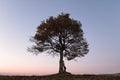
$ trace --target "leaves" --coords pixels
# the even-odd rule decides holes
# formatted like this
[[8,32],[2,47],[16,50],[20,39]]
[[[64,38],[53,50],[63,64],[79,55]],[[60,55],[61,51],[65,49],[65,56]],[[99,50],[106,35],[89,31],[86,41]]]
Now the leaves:
[[47,19],[45,20],[47,21],[42,21],[40,25],[38,26],[35,36],[33,38],[34,40],[32,41],[36,43],[35,44],[32,48],[34,50],[38,52],[41,52],[49,50],[49,52],[53,53],[57,53],[56,54],[61,52],[62,50],[64,57],[65,57],[69,60],[71,60],[77,57],[79,57],[83,56],[89,52],[87,41],[83,38],[83,30],[81,29],[82,25],[80,22],[80,21],[75,20],[70,18],[68,14],[61,13],[61,14],[56,17],[54,17],[52,16]]

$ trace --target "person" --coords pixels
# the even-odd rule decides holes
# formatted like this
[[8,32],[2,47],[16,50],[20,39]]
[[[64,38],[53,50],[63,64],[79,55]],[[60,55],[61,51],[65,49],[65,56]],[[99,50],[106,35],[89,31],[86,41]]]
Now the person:
[[63,63],[62,62],[63,66],[63,72],[66,72],[66,67],[64,63],[64,61],[62,61]]
[[66,66],[64,64],[64,72],[66,72]]

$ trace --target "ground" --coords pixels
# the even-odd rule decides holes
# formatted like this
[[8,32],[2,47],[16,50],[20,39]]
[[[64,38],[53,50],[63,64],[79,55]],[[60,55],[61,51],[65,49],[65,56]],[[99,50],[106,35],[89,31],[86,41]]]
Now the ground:
[[64,74],[57,74],[42,76],[0,76],[0,80],[120,80],[120,76],[114,75],[75,75],[67,73],[62,73]]

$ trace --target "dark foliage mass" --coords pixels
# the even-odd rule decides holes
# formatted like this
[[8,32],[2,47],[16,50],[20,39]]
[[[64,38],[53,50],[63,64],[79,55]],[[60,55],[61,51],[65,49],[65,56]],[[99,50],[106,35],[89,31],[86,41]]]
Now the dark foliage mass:
[[50,18],[45,21],[43,21],[40,25],[39,27],[38,25],[37,31],[34,37],[33,38],[36,45],[33,46],[32,49],[34,52],[42,52],[48,50],[48,52],[54,55],[56,55],[60,53],[63,53],[64,57],[65,57],[69,60],[76,58],[74,57],[79,57],[83,56],[88,53],[88,45],[86,41],[83,37],[83,30],[81,28],[82,24],[78,21],[70,18],[69,15],[70,14],[62,14],[64,13],[60,14],[59,16],[55,17],[51,16]]
[[55,55],[60,55],[60,61],[59,72],[65,71],[63,69],[64,67],[66,71],[66,69],[64,65],[63,58],[64,56],[67,60],[71,60],[76,58],[77,57],[81,57],[87,54],[89,50],[88,51],[88,46],[87,42],[83,36],[82,24],[81,25],[80,21],[75,20],[71,18],[70,18],[69,14],[66,14],[62,13],[56,17],[50,16],[52,17],[50,17],[44,21],[42,21],[40,25],[37,28],[36,34],[35,34],[31,40],[36,44],[34,45],[33,46],[33,47],[29,49],[29,50],[38,54],[39,52],[43,52],[45,51],[50,54]]

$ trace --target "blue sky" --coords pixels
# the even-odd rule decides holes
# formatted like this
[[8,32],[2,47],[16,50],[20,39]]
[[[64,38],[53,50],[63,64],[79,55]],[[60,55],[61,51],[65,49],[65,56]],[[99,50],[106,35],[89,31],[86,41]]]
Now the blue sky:
[[31,46],[31,42],[29,40],[30,37],[34,35],[37,27],[41,22],[51,16],[56,16],[62,12],[66,13],[70,13],[71,18],[81,21],[83,30],[84,30],[84,36],[87,40],[89,44],[89,47],[90,51],[85,57],[81,58],[76,61],[65,61],[67,67],[67,71],[68,71],[75,74],[98,74],[111,73],[115,73],[120,72],[120,62],[119,64],[120,58],[120,36],[119,38],[120,30],[120,1],[118,0],[65,0],[34,0],[0,0],[0,73],[3,74],[41,74],[39,75],[46,74],[50,74],[58,72],[58,65],[59,57],[53,57],[46,54],[41,54],[37,56],[36,56],[31,53],[27,52],[27,48]]

